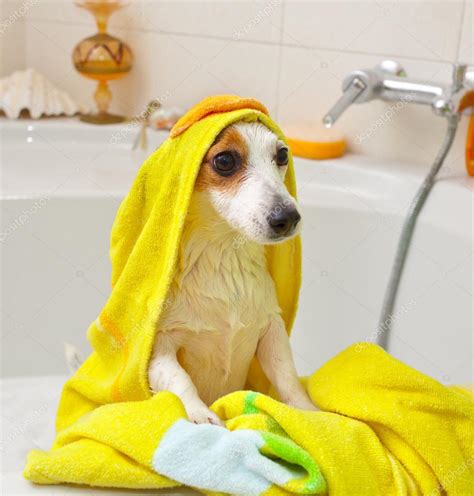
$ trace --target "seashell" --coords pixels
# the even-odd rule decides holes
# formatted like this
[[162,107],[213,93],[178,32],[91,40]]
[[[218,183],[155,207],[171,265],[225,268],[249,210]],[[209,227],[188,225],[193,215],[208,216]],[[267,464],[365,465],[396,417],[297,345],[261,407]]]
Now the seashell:
[[47,78],[33,69],[30,68],[23,71],[18,71],[0,80],[0,110],[4,112],[8,118],[15,119],[19,117],[22,110],[28,110],[31,118],[37,119],[43,115],[49,116],[54,115],[64,115],[71,116],[77,113],[88,113],[87,107],[76,102],[72,98],[68,93],[55,87]]

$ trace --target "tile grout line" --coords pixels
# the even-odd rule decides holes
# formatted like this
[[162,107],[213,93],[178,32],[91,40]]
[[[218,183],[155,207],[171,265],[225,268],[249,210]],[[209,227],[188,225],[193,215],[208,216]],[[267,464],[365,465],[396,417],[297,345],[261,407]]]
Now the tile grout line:
[[464,20],[466,14],[467,8],[467,1],[469,0],[464,0],[463,3],[461,11],[459,30],[458,38],[456,46],[455,53],[456,62],[459,63],[461,58],[461,41],[463,36],[463,32]]
[[[141,33],[148,33],[160,35],[170,35],[219,41],[229,41],[237,43],[249,43],[267,46],[282,47],[294,48],[311,51],[318,50],[326,51],[331,53],[380,57],[393,58],[402,58],[402,59],[416,62],[453,64],[453,60],[445,58],[429,58],[411,55],[372,51],[354,50],[346,48],[335,48],[319,45],[309,45],[302,43],[295,43],[280,41],[277,42],[248,38],[237,40],[231,37],[213,35],[196,33],[190,33],[157,29],[143,28],[125,28],[121,26],[114,27],[112,24],[111,28],[126,32],[127,31],[133,31]],[[35,24],[30,22],[33,21],[79,27],[87,25],[85,23],[81,23],[69,21],[61,21],[52,19],[40,18],[33,19],[26,19],[26,24]]]
[[277,66],[278,64],[277,71],[276,87],[275,96],[275,116],[278,123],[281,117],[280,112],[280,93],[281,81],[283,58],[283,40],[284,26],[286,10],[286,0],[282,0],[281,7],[280,23],[279,36],[278,51]]

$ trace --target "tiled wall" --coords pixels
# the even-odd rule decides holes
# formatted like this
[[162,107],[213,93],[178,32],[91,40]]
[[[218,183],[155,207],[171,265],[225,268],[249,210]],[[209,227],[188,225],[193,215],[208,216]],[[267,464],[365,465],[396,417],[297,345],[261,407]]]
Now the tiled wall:
[[17,69],[25,66],[25,37],[26,39],[24,16],[24,10],[20,10],[22,5],[18,0],[12,1],[0,0],[0,78],[8,74]]
[[[150,99],[159,98],[167,105],[189,106],[204,96],[214,93],[235,93],[254,96],[262,100],[284,127],[317,123],[339,96],[342,78],[353,69],[370,67],[387,57],[400,61],[411,77],[449,82],[452,63],[458,61],[474,63],[473,18],[473,0],[425,1],[278,1],[155,1],[135,1],[112,18],[110,32],[119,36],[129,43],[135,54],[135,63],[131,74],[113,85],[115,111],[128,114],[139,113]],[[12,52],[10,39],[24,37],[24,56],[18,56],[18,67],[26,65],[34,67],[79,98],[90,103],[94,85],[77,74],[71,65],[71,53],[76,42],[94,32],[92,17],[69,0],[25,0],[28,7],[24,16],[7,29],[8,34],[1,37],[3,54]],[[348,137],[352,151],[379,155],[383,157],[429,163],[435,154],[446,126],[442,119],[434,117],[430,109],[407,105],[400,109],[379,101],[352,107],[338,122],[338,129]],[[461,168],[465,130],[461,129],[449,161]],[[13,69],[10,63],[1,69],[3,74]]]

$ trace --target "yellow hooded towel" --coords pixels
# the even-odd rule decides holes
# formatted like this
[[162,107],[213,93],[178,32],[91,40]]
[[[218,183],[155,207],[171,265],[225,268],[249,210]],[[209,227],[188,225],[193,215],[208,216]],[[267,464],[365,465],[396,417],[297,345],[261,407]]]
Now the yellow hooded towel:
[[[208,493],[255,495],[271,494],[392,495],[445,494],[458,496],[471,495],[474,487],[473,464],[474,458],[472,424],[474,416],[472,398],[459,390],[450,390],[395,360],[374,345],[360,345],[347,349],[308,379],[309,396],[326,412],[298,411],[269,397],[269,384],[255,359],[248,376],[248,391],[232,393],[217,401],[211,408],[226,422],[226,428],[212,425],[196,425],[188,421],[181,400],[168,391],[151,396],[147,380],[147,368],[160,315],[167,304],[167,294],[174,272],[180,239],[194,185],[203,157],[221,130],[237,121],[260,121],[284,140],[282,132],[268,116],[265,106],[254,100],[227,95],[205,99],[181,119],[161,147],[146,160],[117,214],[111,236],[112,292],[105,306],[87,334],[94,351],[64,387],[57,415],[57,437],[49,453],[35,450],[29,454],[24,477],[39,484],[71,483],[105,487],[140,488],[163,488],[187,485]],[[296,238],[267,248],[267,265],[274,280],[284,320],[289,333],[296,310],[300,280],[300,239]],[[291,159],[285,183],[290,193],[295,196],[294,168]]]

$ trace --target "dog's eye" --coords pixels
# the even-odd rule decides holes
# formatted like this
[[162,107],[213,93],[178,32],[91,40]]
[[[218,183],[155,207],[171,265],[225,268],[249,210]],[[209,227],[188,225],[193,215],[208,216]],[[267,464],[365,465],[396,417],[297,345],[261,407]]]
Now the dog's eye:
[[287,148],[281,148],[277,151],[276,160],[278,165],[280,166],[284,166],[288,164],[289,157]]
[[213,166],[216,171],[221,175],[226,176],[232,175],[238,168],[238,164],[234,156],[231,152],[221,152],[214,157],[213,162]]

